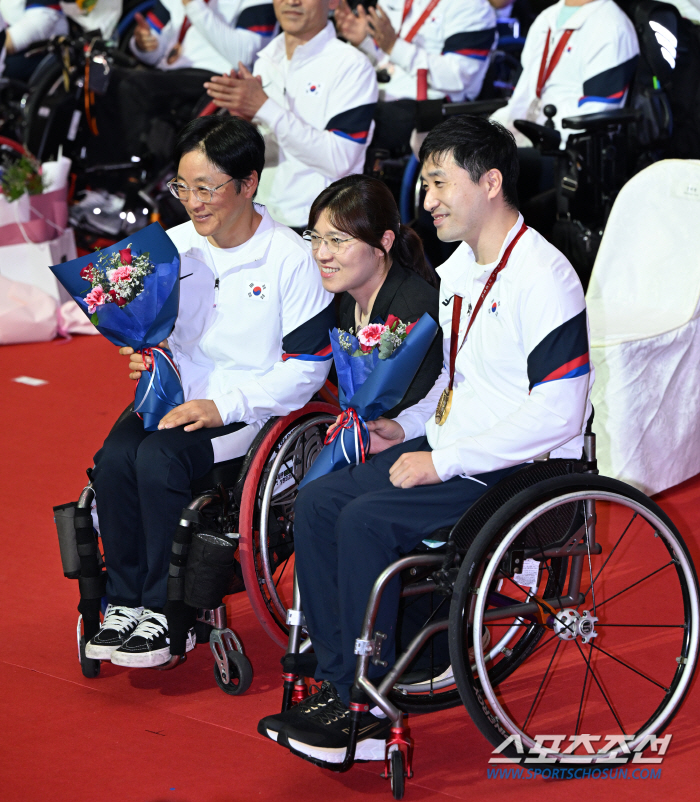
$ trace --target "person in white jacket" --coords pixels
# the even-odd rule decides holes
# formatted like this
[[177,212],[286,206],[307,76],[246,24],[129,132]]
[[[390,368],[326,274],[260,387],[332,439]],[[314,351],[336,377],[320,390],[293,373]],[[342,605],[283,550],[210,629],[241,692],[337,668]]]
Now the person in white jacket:
[[545,124],[544,106],[551,104],[556,107],[557,112],[553,119],[555,127],[562,133],[562,146],[574,131],[560,127],[562,118],[588,114],[624,106],[630,84],[635,72],[639,51],[638,41],[632,22],[613,0],[561,0],[546,9],[536,18],[528,32],[521,59],[523,69],[508,105],[493,114],[491,118],[507,126],[513,133],[519,146],[528,148],[532,143],[513,126],[514,120],[522,119]]
[[209,94],[219,106],[258,125],[266,140],[266,167],[260,188],[260,197],[275,219],[301,232],[305,228],[311,203],[323,189],[339,178],[362,171],[366,149],[374,128],[373,119],[378,93],[375,72],[366,56],[350,45],[337,39],[334,27],[328,20],[329,10],[335,7],[337,0],[274,0],[275,13],[283,32],[261,51],[252,73],[243,65],[231,75],[213,76],[207,86]]
[[37,42],[68,34],[68,23],[56,0],[0,0],[0,76],[27,82],[33,72],[45,55],[44,51],[30,58],[26,58],[24,52]]
[[[264,141],[253,125],[240,119],[208,117],[194,120],[181,132],[175,151],[178,174],[169,185],[192,219],[168,232],[180,253],[180,302],[177,320],[167,342],[181,376],[185,402],[164,416],[156,432],[146,432],[136,411],[120,418],[96,456],[92,479],[96,494],[102,540],[109,567],[106,595],[109,603],[101,630],[86,644],[86,656],[134,668],[165,664],[171,657],[166,607],[168,567],[173,538],[181,512],[191,499],[190,482],[208,473],[215,463],[244,455],[267,418],[300,409],[324,383],[331,364],[329,330],[335,324],[332,296],[323,289],[319,272],[305,244],[292,231],[273,221],[265,207],[253,203],[264,161]],[[145,368],[142,356],[125,347],[119,350],[130,359],[131,378],[137,379]],[[189,635],[184,649],[192,648],[195,640]]]
[[204,85],[213,72],[225,72],[241,62],[251,68],[259,50],[269,42],[276,25],[271,0],[156,0],[154,6],[144,14],[136,14],[136,29],[129,44],[132,54],[155,70],[113,68],[107,95],[98,99],[97,122],[102,142],[95,141],[91,149],[95,159],[108,163],[127,161],[133,156],[152,158],[156,167],[162,166],[163,153],[169,153],[172,141],[168,142],[161,125],[153,120],[168,120],[174,110],[189,120],[199,101],[206,97]]
[[488,0],[383,0],[380,5],[366,9],[360,2],[352,12],[346,0],[341,0],[334,14],[338,33],[368,55],[378,73],[380,102],[375,116],[376,128],[368,159],[372,160],[377,149],[386,150],[393,156],[408,154],[411,133],[416,125],[418,70],[427,70],[427,99],[454,101],[475,100],[480,93],[489,62],[489,57],[497,41],[496,14]]
[[[259,733],[312,760],[342,762],[348,745],[350,691],[357,663],[354,648],[373,583],[385,568],[440,528],[454,525],[469,506],[504,477],[548,451],[554,457],[580,458],[590,403],[591,375],[586,307],[581,284],[567,259],[535,231],[526,227],[514,203],[518,170],[517,149],[512,135],[500,125],[478,117],[459,116],[440,124],[429,133],[420,151],[426,210],[432,215],[440,239],[462,242],[452,257],[440,268],[440,321],[443,333],[445,369],[425,398],[390,420],[382,418],[369,423],[371,461],[336,471],[303,487],[295,505],[295,565],[308,632],[319,663],[315,678],[322,682],[321,691],[287,712],[262,718]],[[382,758],[392,722],[365,701],[353,695],[353,703],[363,706],[355,759]],[[400,587],[398,580],[386,587],[374,627],[388,636],[382,646],[383,668],[370,667],[376,678],[392,668]],[[452,347],[452,321],[460,333]]]

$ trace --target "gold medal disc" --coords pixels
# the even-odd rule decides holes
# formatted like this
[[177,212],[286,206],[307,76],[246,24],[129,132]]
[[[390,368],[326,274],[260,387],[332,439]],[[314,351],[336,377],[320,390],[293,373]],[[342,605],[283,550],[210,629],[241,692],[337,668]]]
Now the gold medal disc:
[[446,388],[441,395],[436,408],[435,417],[435,421],[437,425],[443,425],[447,419],[451,408],[452,398],[453,393],[452,389]]

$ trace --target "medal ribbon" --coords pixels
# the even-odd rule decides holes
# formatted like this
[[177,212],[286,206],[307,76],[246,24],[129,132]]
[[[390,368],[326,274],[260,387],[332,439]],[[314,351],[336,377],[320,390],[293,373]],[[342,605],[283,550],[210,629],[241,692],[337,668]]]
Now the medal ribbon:
[[458,295],[454,296],[451,330],[449,377],[449,384],[448,391],[451,392],[453,388],[456,359],[457,354],[465,344],[468,334],[486,297],[492,288],[499,273],[504,269],[515,246],[527,229],[525,222],[507,247],[500,261],[489,277],[473,310],[461,345],[457,348],[459,333],[459,326],[461,317],[462,297]]
[[[181,45],[188,30],[191,25],[189,18],[185,14],[180,30],[177,42],[177,46]],[[209,0],[204,0],[204,2],[208,4]]]
[[551,30],[549,28],[547,35],[541,63],[536,88],[536,97],[541,99],[543,88],[559,62],[565,47],[574,31],[570,29],[565,30],[556,46],[548,65],[547,60],[549,49],[549,45]]
[[[404,38],[404,40],[410,43],[415,37],[429,16],[441,0],[431,0],[431,1],[421,15],[415,24]],[[413,6],[413,0],[405,0],[404,8],[401,23],[399,27],[399,32],[404,23],[411,11]]]

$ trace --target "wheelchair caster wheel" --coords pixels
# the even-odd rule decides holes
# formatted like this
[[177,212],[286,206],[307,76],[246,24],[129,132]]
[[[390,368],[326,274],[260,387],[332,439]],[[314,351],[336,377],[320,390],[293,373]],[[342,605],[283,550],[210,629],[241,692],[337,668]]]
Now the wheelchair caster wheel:
[[80,660],[83,676],[90,679],[95,678],[100,675],[101,661],[98,659],[92,659],[85,656],[86,641],[84,636],[81,636],[80,641]]
[[218,686],[226,693],[230,695],[238,695],[243,693],[250,687],[253,677],[253,672],[251,663],[245,655],[235,650],[228,650],[226,654],[228,661],[230,683],[224,683],[222,679],[218,665],[214,664],[214,675]]
[[391,787],[393,798],[399,800],[404,797],[405,779],[404,757],[400,749],[397,749],[390,754],[390,771]]

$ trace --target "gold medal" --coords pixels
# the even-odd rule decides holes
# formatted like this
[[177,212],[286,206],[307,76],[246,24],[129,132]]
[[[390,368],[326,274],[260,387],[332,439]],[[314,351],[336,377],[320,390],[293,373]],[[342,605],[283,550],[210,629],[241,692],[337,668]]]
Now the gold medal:
[[446,388],[442,393],[438,402],[435,414],[435,421],[437,425],[442,426],[447,419],[451,408],[453,391],[449,388]]

